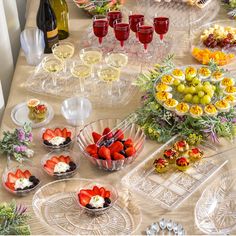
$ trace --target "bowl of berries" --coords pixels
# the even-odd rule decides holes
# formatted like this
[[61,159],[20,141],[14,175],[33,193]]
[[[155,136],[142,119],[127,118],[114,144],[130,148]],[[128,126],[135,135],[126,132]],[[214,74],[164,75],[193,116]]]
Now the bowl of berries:
[[28,167],[24,166],[19,166],[17,167],[7,168],[4,172],[2,176],[2,183],[5,189],[9,192],[18,196],[25,196],[36,189],[40,184],[41,174],[40,170],[37,168],[32,166]]
[[80,207],[84,209],[87,213],[94,215],[99,215],[104,213],[108,210],[111,209],[113,205],[114,205],[118,198],[118,194],[115,188],[111,185],[103,183],[103,184],[99,183],[99,184],[91,180],[92,181],[89,181],[87,185],[80,189],[77,194],[78,203]]
[[52,128],[43,128],[40,133],[41,139],[42,137],[43,146],[50,150],[63,149],[70,147],[73,141],[73,133],[72,128],[67,127],[63,127],[59,128],[60,127],[56,127]]
[[141,151],[143,147],[146,137],[142,129],[137,125],[132,123],[125,127],[124,130],[120,129],[113,129],[120,123],[120,119],[103,119],[91,123],[87,125],[82,129],[78,135],[77,140],[80,149],[83,153],[85,157],[89,159],[90,162],[96,166],[101,169],[112,171],[120,170],[133,162],[137,157]]
[[75,153],[71,151],[66,151],[62,152],[58,151],[52,151],[46,155],[42,158],[41,163],[42,166],[44,171],[49,175],[55,178],[56,179],[62,179],[69,178],[75,175],[78,169],[79,165],[79,160]]

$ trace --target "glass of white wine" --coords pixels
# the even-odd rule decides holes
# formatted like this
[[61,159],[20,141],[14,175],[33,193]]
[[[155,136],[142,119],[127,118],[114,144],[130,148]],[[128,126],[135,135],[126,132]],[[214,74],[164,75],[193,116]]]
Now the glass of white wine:
[[80,58],[85,64],[93,66],[93,65],[98,64],[102,61],[102,57],[103,55],[101,49],[94,47],[88,47],[90,48],[85,48],[81,50],[79,54]]
[[98,65],[97,71],[98,77],[99,79],[107,84],[107,91],[109,96],[113,95],[112,94],[112,88],[113,82],[118,81],[120,77],[120,70],[111,66],[104,64],[99,66]]
[[57,90],[59,89],[58,86],[57,81],[58,73],[62,71],[64,69],[65,65],[63,61],[56,58],[52,55],[48,56],[46,56],[42,61],[42,66],[43,70],[47,72],[50,76],[51,74],[52,83],[47,84],[47,89]]
[[108,65],[119,69],[120,68],[121,68],[127,65],[128,63],[128,57],[127,55],[123,53],[111,52],[112,53],[108,53],[105,58],[105,61]]
[[[71,69],[71,73],[74,77],[79,79],[80,86],[80,91],[83,93],[85,90],[85,80],[91,77],[92,72],[91,67],[90,65],[87,65],[79,61],[76,61],[75,63],[74,61]],[[77,91],[77,88],[76,89]]]

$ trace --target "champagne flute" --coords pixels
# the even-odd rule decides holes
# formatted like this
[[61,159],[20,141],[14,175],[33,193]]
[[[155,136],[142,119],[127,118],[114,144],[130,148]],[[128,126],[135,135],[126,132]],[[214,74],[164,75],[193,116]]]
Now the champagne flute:
[[98,77],[99,79],[107,84],[107,92],[108,96],[111,96],[112,94],[112,85],[114,81],[118,81],[120,77],[120,70],[108,65],[105,64],[103,65],[98,66],[97,71]]
[[52,83],[50,83],[47,85],[47,89],[58,90],[59,88],[58,89],[57,79],[58,73],[62,71],[63,70],[65,66],[63,61],[56,58],[52,55],[48,56],[46,56],[42,61],[42,67],[47,73],[51,75],[52,81]]
[[93,18],[93,31],[95,36],[98,37],[99,43],[100,48],[104,37],[108,34],[108,20],[106,16],[104,15],[95,15]]
[[118,69],[123,67],[127,65],[128,63],[128,56],[126,54],[122,53],[114,52],[110,52],[112,53],[108,53],[105,58],[105,63],[106,61],[107,65],[114,67]]
[[[83,64],[83,63],[79,61],[74,61],[71,69],[71,73],[74,77],[79,79],[80,87],[79,85],[81,93],[83,93],[85,90],[85,79],[89,79],[87,78],[91,77],[91,66],[89,65]],[[77,91],[77,88],[76,89]]]

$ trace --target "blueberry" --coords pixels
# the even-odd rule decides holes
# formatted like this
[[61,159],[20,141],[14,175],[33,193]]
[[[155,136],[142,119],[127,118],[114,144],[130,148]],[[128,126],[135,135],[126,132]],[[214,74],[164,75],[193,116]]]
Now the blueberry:
[[22,189],[24,190],[28,190],[30,188],[27,186]]
[[33,183],[35,186],[39,184],[40,180],[39,182],[39,179],[36,178],[33,182]]
[[71,168],[67,170],[65,171],[68,172],[72,171]]
[[93,209],[93,207],[89,204],[88,204],[85,206],[89,209]]
[[104,203],[103,207],[105,208],[109,206],[109,204],[108,203]]
[[105,203],[110,204],[111,204],[111,202],[110,198],[105,198],[104,201],[105,199]]
[[35,185],[33,184],[29,186],[29,189],[31,189],[35,187]]
[[124,150],[121,150],[119,153],[126,157],[126,154]]
[[48,140],[44,140],[43,142],[45,145],[52,146],[52,145]]
[[30,176],[29,181],[32,182],[37,178],[34,176]]
[[71,138],[69,137],[67,137],[64,143],[67,144],[69,144],[71,142]]
[[16,191],[21,191],[22,189],[21,188],[17,188]]
[[76,169],[76,164],[75,163],[71,161],[70,163],[69,161],[70,170],[72,171]]

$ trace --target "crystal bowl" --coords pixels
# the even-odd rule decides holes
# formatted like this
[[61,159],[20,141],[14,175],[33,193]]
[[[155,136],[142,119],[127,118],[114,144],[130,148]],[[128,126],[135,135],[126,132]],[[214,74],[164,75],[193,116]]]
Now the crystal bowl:
[[[44,171],[50,176],[56,179],[63,179],[70,178],[76,174],[78,170],[79,166],[79,158],[76,153],[70,150],[71,151],[64,151],[56,150],[58,151],[53,151],[45,155],[41,160],[41,165]],[[44,164],[45,164],[47,160],[49,160],[54,156],[61,156],[59,155],[68,156],[72,159],[71,160],[76,164],[76,169],[72,171],[61,173],[53,174],[55,173],[50,172],[44,168]]]
[[84,156],[93,164],[99,168],[102,169],[112,171],[120,170],[122,169],[133,162],[137,157],[142,150],[145,140],[146,137],[143,131],[138,125],[134,124],[133,123],[128,126],[124,132],[125,139],[126,138],[131,138],[133,141],[136,152],[134,155],[129,157],[122,160],[105,160],[97,159],[89,155],[85,150],[87,146],[94,143],[92,136],[92,132],[94,131],[98,133],[102,133],[105,128],[108,127],[111,129],[115,128],[121,121],[122,120],[116,119],[101,119],[103,120],[98,120],[87,125],[80,131],[77,137],[77,141],[79,145],[80,150],[82,151]]
[[205,189],[197,203],[195,209],[195,221],[197,226],[200,230],[206,234],[210,234],[217,235],[215,234],[226,235],[230,233],[236,225],[236,170],[232,171],[228,171],[221,175],[217,178]]
[[[112,185],[104,183],[97,182],[93,180],[87,180],[86,185],[79,189],[79,190],[77,193],[77,198],[79,206],[88,213],[94,215],[100,215],[104,213],[108,210],[111,209],[117,200],[118,198],[118,194],[116,189]],[[80,190],[85,189],[91,189],[95,186],[99,187],[103,187],[107,190],[111,192],[111,194],[110,198],[111,202],[108,207],[95,209],[90,209],[80,204],[79,199],[79,194]]]

